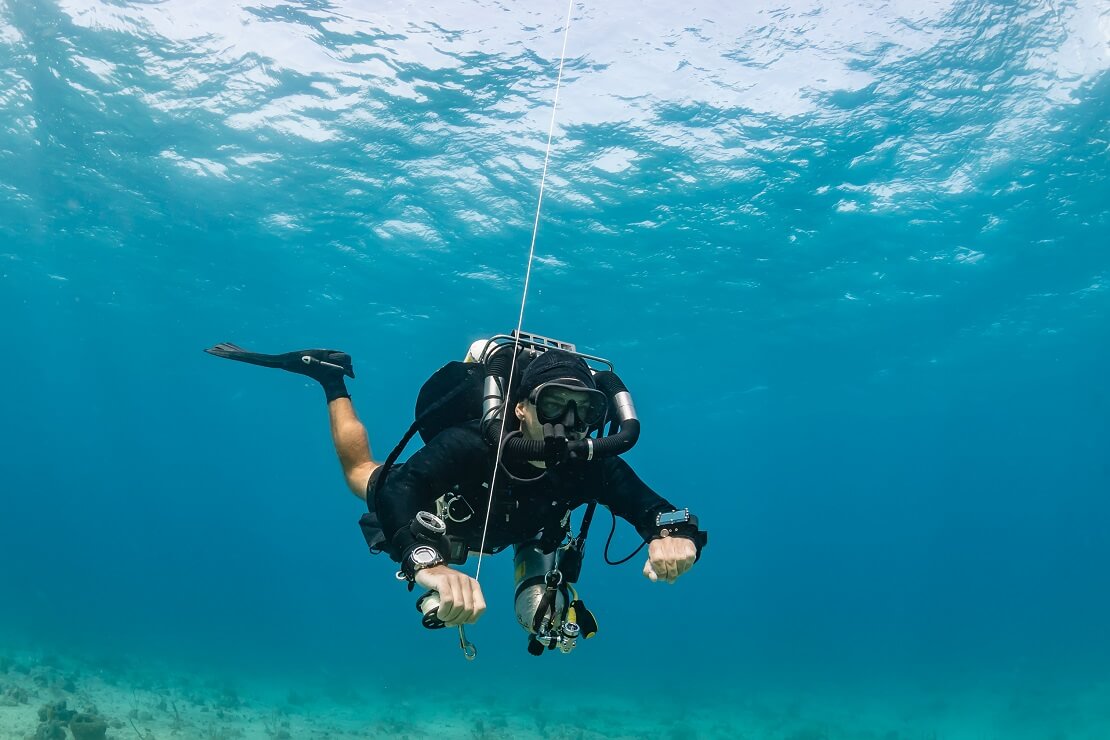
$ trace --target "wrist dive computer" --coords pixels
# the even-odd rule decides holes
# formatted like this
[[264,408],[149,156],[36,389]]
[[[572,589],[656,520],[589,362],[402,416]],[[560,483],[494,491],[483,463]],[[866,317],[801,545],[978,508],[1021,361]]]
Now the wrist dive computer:
[[687,538],[694,542],[697,552],[697,558],[700,558],[701,550],[707,543],[708,536],[706,532],[699,529],[697,516],[691,515],[688,508],[684,508],[672,511],[657,513],[655,524],[657,530],[656,539],[670,536]]

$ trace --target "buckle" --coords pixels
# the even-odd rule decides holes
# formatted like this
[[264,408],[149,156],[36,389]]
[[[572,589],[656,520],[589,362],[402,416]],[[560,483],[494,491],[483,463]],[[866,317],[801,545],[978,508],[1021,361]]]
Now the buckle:
[[440,497],[437,501],[437,511],[440,517],[455,523],[463,523],[472,518],[476,512],[468,501],[458,491],[453,490]]

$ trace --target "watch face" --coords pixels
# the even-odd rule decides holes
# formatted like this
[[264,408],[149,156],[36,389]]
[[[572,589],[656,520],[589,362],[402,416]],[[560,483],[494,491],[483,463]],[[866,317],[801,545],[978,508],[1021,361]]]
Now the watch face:
[[657,518],[657,526],[671,525],[679,523],[684,523],[689,521],[689,513],[688,508],[665,513],[660,513]]
[[433,548],[426,546],[421,546],[414,549],[411,554],[412,562],[416,565],[424,566],[434,562],[439,557],[437,552]]

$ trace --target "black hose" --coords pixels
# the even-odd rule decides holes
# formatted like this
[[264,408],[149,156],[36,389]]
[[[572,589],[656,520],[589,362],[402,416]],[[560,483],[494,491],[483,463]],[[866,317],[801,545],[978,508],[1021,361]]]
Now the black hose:
[[602,371],[594,374],[594,379],[598,389],[602,391],[610,399],[618,393],[623,392],[627,392],[628,389],[614,371]]
[[485,362],[487,376],[494,375],[506,380],[512,368],[512,353],[503,351],[511,345],[503,345],[495,350],[492,354]]
[[594,457],[608,457],[620,455],[632,448],[638,439],[640,432],[640,422],[636,419],[628,419],[620,431],[613,435],[594,440]]

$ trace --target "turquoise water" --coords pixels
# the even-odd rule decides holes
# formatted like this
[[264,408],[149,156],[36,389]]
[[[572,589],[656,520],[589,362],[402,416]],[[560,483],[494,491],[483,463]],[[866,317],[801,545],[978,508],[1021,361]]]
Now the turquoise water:
[[[1110,737],[1110,454],[1110,256],[1107,252],[1110,12],[1102,2],[703,3],[690,7],[623,2],[575,4],[524,327],[612,359],[635,396],[645,433],[627,459],[664,496],[695,511],[712,534],[704,559],[674,587],[647,583],[636,561],[613,569],[600,560],[609,517],[598,517],[581,586],[602,631],[570,655],[529,656],[512,612],[508,555],[482,566],[490,612],[469,631],[481,655],[467,664],[450,634],[426,632],[386,558],[369,559],[329,440],[322,394],[301,378],[218,361],[200,350],[224,340],[269,353],[319,345],[351,352],[359,378],[348,385],[380,458],[407,427],[422,380],[478,339],[516,326],[567,6],[486,1],[429,3],[0,0],[0,388],[0,564],[0,737],[32,735],[44,703],[95,704],[114,737],[415,737],[1076,738]],[[636,534],[619,525],[613,552],[631,551]]]

